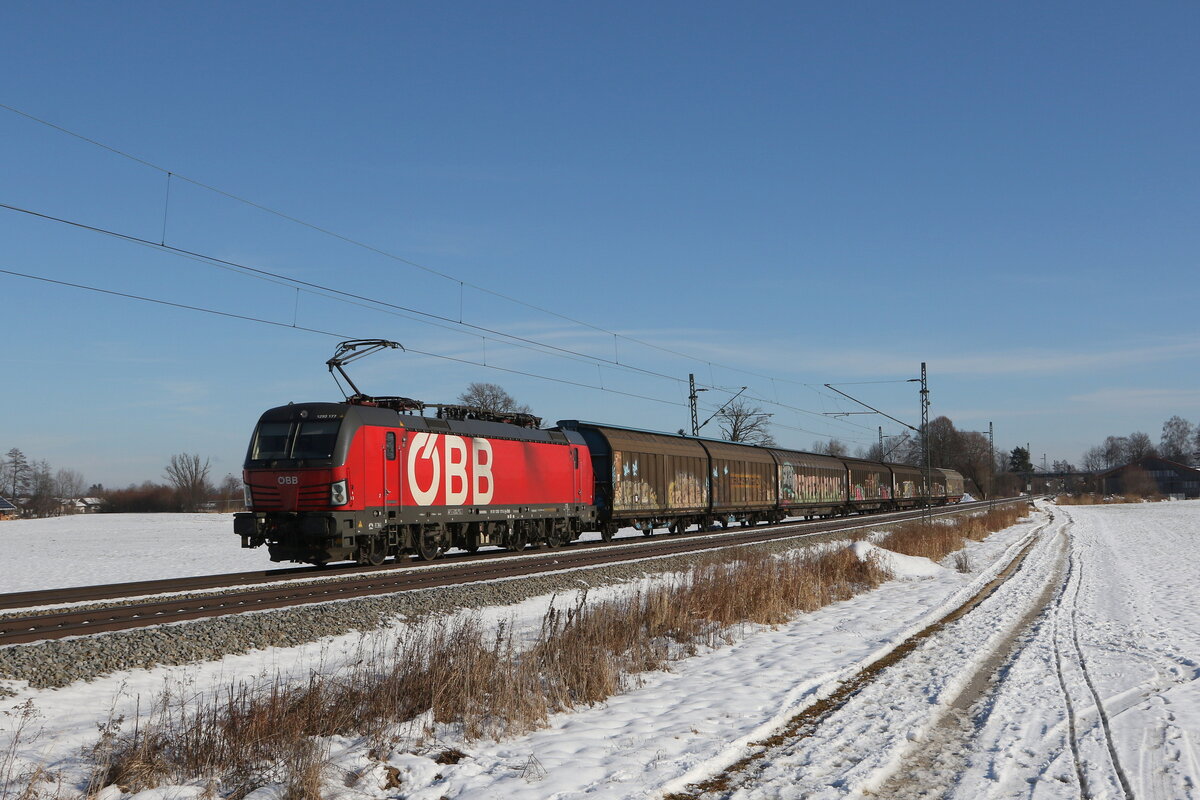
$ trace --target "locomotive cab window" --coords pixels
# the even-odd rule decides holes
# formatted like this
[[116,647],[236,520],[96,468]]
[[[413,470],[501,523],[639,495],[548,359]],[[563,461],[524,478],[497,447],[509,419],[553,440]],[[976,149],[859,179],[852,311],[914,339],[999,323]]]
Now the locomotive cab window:
[[288,447],[292,426],[290,422],[265,422],[259,425],[252,450],[252,458],[256,460],[272,460],[289,458]]
[[332,457],[336,445],[337,437],[340,426],[340,420],[302,421],[299,428],[292,451],[291,457],[298,460],[325,459]]
[[331,420],[273,421],[261,422],[255,433],[249,457],[253,461],[314,461],[327,460],[333,457],[338,441],[341,419]]

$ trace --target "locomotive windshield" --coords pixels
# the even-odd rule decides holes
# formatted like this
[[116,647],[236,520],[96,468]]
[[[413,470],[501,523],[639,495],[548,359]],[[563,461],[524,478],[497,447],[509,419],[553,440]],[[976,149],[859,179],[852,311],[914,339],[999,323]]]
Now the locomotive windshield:
[[256,431],[250,448],[249,461],[306,461],[327,460],[333,458],[341,423],[340,419],[324,420],[262,421]]

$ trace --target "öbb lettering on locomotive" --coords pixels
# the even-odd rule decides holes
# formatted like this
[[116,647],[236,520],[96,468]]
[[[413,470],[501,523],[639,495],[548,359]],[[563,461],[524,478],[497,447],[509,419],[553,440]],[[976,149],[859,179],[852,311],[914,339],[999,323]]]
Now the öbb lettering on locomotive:
[[620,527],[633,527],[648,535],[659,527],[676,534],[692,526],[744,524],[909,508],[958,502],[963,494],[963,479],[957,472],[843,458],[571,420],[540,430],[527,417],[516,423],[457,408],[453,418],[423,416],[424,405],[402,398],[371,398],[356,394],[344,402],[290,404],[265,411],[252,433],[243,472],[248,511],[235,515],[235,530],[245,547],[268,546],[272,560],[320,564],[347,559],[371,565],[408,552],[430,560],[453,546],[470,552],[489,545],[520,551],[528,545],[558,547],[591,532],[608,541]]
[[407,489],[418,506],[442,505],[459,506],[466,504],[486,505],[491,503],[494,493],[492,470],[493,446],[486,438],[478,437],[471,438],[422,432],[414,435],[407,449]]

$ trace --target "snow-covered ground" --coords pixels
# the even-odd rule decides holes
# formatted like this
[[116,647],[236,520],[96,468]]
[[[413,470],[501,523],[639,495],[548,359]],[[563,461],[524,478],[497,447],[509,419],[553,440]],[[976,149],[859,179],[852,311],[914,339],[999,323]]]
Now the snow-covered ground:
[[[892,559],[900,580],[774,628],[747,628],[735,643],[644,676],[639,687],[596,707],[553,717],[548,728],[501,741],[462,742],[441,730],[429,753],[458,746],[467,756],[450,766],[421,755],[393,755],[387,764],[372,761],[360,741],[330,741],[331,775],[358,774],[354,786],[332,777],[325,795],[338,798],[643,798],[679,790],[719,773],[749,753],[764,753],[751,767],[731,774],[724,794],[743,798],[880,796],[1200,798],[1200,767],[1194,747],[1200,736],[1200,609],[1195,600],[1200,579],[1200,502],[1052,508],[968,548],[973,573],[906,558]],[[0,709],[11,712],[28,701],[36,712],[18,746],[18,767],[35,764],[77,775],[77,754],[111,714],[129,716],[168,686],[198,692],[240,678],[339,666],[374,644],[357,634],[298,648],[255,652],[197,666],[130,672],[49,692],[16,686],[17,696],[0,699]],[[176,518],[180,525],[158,516],[138,518],[148,546],[138,559],[91,541],[101,537],[73,519],[47,522],[40,530],[56,544],[18,561],[20,589],[253,569],[223,519]],[[1023,565],[973,612],[940,630],[817,725],[806,737],[764,750],[756,745],[851,674],[972,596],[1032,540]],[[489,612],[484,618],[535,626],[551,600],[544,598]],[[143,793],[138,800],[196,797],[204,788],[174,786]],[[0,523],[0,541],[9,546],[28,537],[34,523]],[[0,765],[19,713],[0,718]],[[386,788],[386,765],[399,769],[400,788]],[[256,800],[279,796],[270,787],[250,795]],[[166,534],[177,548],[153,547]]]

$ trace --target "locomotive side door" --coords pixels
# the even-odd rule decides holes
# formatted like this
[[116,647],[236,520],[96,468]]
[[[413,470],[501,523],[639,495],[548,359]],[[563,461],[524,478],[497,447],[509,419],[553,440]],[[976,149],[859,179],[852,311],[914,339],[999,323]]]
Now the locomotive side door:
[[579,458],[579,448],[573,445],[569,445],[571,461],[573,481],[572,480],[574,501],[573,502],[577,504],[581,502],[582,492],[580,463]]
[[382,452],[383,506],[388,507],[400,505],[400,473],[398,457],[398,444],[396,432],[390,430],[385,433]]

